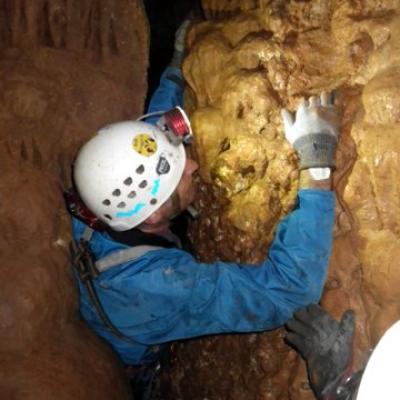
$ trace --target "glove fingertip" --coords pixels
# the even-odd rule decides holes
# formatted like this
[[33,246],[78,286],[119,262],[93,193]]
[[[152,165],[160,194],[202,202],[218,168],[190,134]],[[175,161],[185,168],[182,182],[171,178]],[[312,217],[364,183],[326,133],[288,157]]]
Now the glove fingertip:
[[298,349],[298,347],[301,342],[301,340],[296,333],[290,332],[286,332],[284,336],[284,339],[287,344],[294,348]]
[[331,105],[330,98],[330,94],[326,91],[322,91],[320,95],[320,99],[321,103],[322,106],[327,107]]
[[309,105],[309,100],[305,98],[303,96],[300,100],[298,108],[298,111],[304,111]]
[[291,342],[291,340],[295,334],[289,331],[285,331],[283,337],[286,342],[289,343]]
[[294,331],[293,330],[293,324],[295,323],[294,316],[292,319],[288,320],[285,324],[285,328],[288,330]]
[[290,111],[289,111],[286,109],[282,109],[281,111],[281,115],[283,122],[286,127],[286,125],[290,126],[293,125],[293,116]]
[[306,360],[310,353],[310,351],[306,343],[303,338],[300,337],[294,333],[287,333],[284,338],[284,339],[287,344],[298,352],[299,352],[301,356]]

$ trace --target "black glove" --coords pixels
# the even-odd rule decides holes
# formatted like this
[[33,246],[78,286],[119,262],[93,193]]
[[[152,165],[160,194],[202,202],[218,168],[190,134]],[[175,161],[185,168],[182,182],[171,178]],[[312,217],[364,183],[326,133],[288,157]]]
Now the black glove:
[[333,393],[341,382],[343,376],[350,364],[352,356],[352,344],[353,340],[355,319],[353,311],[348,310],[344,313],[339,323],[317,305],[312,304],[295,312],[293,318],[288,321],[286,339],[288,343],[298,350],[306,362],[309,374],[310,384],[318,399],[322,399],[329,394]]

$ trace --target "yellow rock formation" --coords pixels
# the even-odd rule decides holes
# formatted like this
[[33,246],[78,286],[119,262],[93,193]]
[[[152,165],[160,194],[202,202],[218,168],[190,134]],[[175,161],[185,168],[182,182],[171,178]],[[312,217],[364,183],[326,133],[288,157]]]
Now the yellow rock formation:
[[[400,267],[397,262],[400,251],[400,191],[398,181],[400,170],[400,1],[339,0],[335,1],[232,1],[202,0],[207,20],[193,27],[188,36],[189,54],[184,64],[184,74],[188,84],[186,103],[190,111],[196,138],[196,152],[201,163],[200,206],[204,218],[197,222],[193,233],[202,259],[218,258],[256,262],[263,257],[277,222],[292,208],[297,188],[297,158],[284,138],[279,109],[287,107],[293,110],[301,97],[317,94],[323,90],[336,90],[337,101],[343,111],[342,135],[338,151],[335,190],[338,198],[334,249],[329,276],[322,304],[337,317],[347,308],[352,307],[357,313],[356,365],[365,363],[368,348],[374,345],[386,327],[400,316]],[[259,375],[260,386],[244,389],[234,398],[287,399],[290,392],[294,399],[312,399],[304,371],[296,363],[290,364],[291,372],[284,372],[288,364],[282,363],[281,368]],[[214,353],[204,351],[198,365],[211,365],[204,358],[216,359],[218,351],[213,347]],[[252,337],[246,342],[249,349],[266,344],[263,340]],[[287,359],[288,349],[279,351],[275,364]],[[251,372],[243,367],[240,380],[250,379]],[[241,362],[232,355],[226,356],[232,363]],[[212,367],[209,375],[202,371],[202,379],[211,379]],[[262,363],[261,358],[254,354],[255,363]],[[232,390],[238,386],[232,382]]]

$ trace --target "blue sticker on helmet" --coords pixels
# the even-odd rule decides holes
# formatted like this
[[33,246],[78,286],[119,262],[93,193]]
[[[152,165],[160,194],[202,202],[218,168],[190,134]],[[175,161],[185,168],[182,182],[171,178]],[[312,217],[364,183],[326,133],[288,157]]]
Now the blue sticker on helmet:
[[118,212],[116,215],[117,218],[121,218],[130,217],[133,215],[137,214],[144,206],[145,208],[145,204],[141,203],[137,203],[133,209],[127,212]]
[[160,183],[160,179],[158,179],[154,181],[154,183],[151,193],[154,196],[156,196],[159,190]]

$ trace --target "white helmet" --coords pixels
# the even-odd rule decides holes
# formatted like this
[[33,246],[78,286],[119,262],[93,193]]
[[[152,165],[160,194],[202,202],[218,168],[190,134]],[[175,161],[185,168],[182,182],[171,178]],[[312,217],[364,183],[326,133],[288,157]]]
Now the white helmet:
[[388,400],[395,400],[400,399],[400,386],[398,380],[398,361],[400,358],[400,321],[396,321],[385,333],[380,340],[373,352],[369,360],[362,377],[356,400],[375,400],[379,399]]
[[74,178],[75,184],[81,198],[88,208],[102,221],[117,231],[123,231],[133,228],[142,222],[160,207],[171,195],[179,183],[185,166],[186,158],[184,147],[182,143],[174,144],[168,139],[167,135],[156,126],[144,122],[130,121],[109,124],[98,131],[96,135],[81,148],[74,163]]

